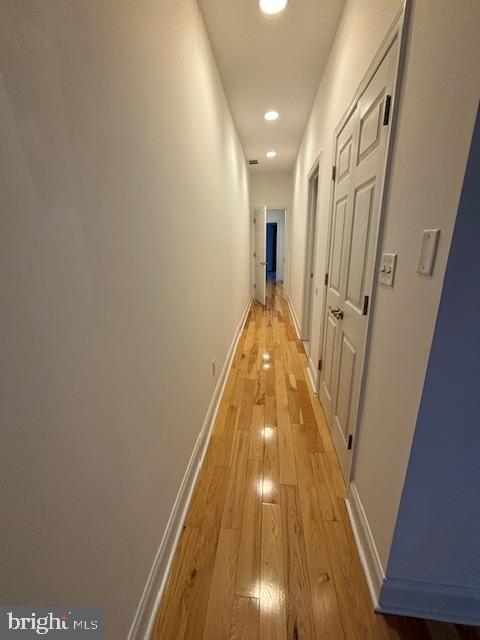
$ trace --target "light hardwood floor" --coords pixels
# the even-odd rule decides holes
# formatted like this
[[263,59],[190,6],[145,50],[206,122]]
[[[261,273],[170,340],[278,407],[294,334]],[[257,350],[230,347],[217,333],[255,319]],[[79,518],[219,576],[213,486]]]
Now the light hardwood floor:
[[274,282],[269,284],[266,308],[255,303],[245,324],[218,413],[214,429],[153,631],[153,640],[387,640],[480,638],[477,630],[374,613],[344,503],[346,491],[328,429],[318,400],[311,392],[305,376],[306,358],[302,343],[298,341],[287,306]]

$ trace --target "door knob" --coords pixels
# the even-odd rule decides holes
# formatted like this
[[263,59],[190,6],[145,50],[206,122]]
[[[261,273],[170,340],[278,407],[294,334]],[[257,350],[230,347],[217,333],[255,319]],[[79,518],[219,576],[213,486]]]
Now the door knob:
[[267,263],[265,262],[260,262],[260,265],[266,266]]
[[339,307],[334,308],[330,306],[329,305],[329,310],[335,318],[340,320],[343,319],[344,315],[343,309],[342,309]]

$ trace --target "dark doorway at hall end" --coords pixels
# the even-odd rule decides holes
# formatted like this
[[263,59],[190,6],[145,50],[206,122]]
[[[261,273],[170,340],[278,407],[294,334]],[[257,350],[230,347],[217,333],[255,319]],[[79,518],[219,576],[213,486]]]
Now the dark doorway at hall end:
[[266,277],[267,281],[276,281],[277,261],[277,230],[278,232],[277,222],[267,222],[266,229]]
[[283,283],[284,279],[285,261],[285,209],[271,209],[267,208],[266,231],[266,280],[272,282],[278,282]]

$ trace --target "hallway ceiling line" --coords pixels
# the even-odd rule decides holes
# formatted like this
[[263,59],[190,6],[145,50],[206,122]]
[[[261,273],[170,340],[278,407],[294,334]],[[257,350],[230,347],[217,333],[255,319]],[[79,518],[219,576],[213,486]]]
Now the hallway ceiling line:
[[[254,173],[291,172],[310,111],[330,50],[344,4],[344,0],[290,0],[285,10],[276,16],[266,16],[260,11],[257,0],[198,0],[234,120],[248,158],[258,160],[258,164],[251,169]],[[266,121],[263,115],[271,109],[279,112],[278,120]],[[278,154],[271,159],[264,156],[268,150],[275,150]]]

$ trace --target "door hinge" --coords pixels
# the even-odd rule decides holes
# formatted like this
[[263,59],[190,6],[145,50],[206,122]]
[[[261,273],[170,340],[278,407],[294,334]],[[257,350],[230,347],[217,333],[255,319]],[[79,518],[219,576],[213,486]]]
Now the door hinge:
[[391,97],[392,96],[388,95],[386,96],[385,105],[384,116],[383,121],[383,125],[388,125],[389,123],[390,112],[391,106]]
[[254,285],[254,290],[256,287],[256,283],[254,283],[253,287]]
[[254,254],[253,255],[255,259],[256,256],[256,252],[254,252]]
[[318,363],[318,370],[321,371],[322,369],[322,359],[320,359]]
[[333,166],[332,169],[332,180],[335,181],[336,177],[336,166]]
[[254,220],[253,221],[255,225],[256,223],[256,219],[254,216]]
[[327,287],[328,283],[328,278],[329,274],[327,273],[326,272],[324,280],[324,283]]
[[364,301],[362,314],[365,316],[368,312],[369,302],[369,296],[364,296]]
[[311,279],[312,277],[313,279],[314,274],[312,271],[310,274]]
[[354,436],[350,435],[349,434],[348,441],[347,449],[350,450],[352,449],[352,445],[353,437]]

